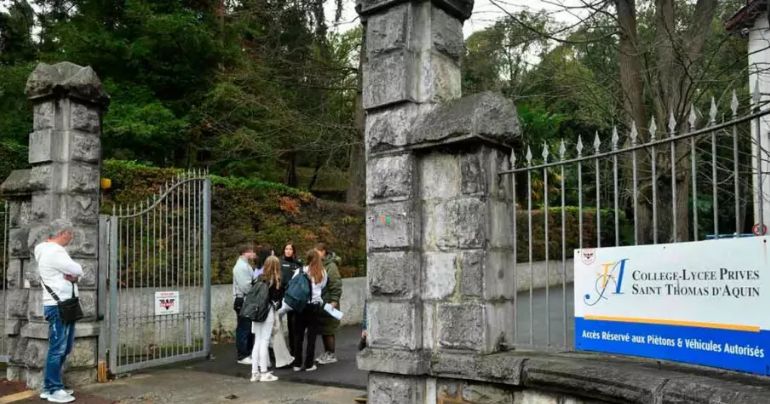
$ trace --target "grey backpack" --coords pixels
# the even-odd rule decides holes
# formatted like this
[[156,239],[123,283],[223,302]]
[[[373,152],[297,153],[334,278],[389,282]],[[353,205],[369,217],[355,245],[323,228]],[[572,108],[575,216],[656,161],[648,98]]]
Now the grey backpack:
[[239,315],[249,319],[254,322],[264,322],[268,315],[270,309],[269,294],[269,286],[260,275],[252,285],[250,290],[245,294],[243,305],[240,311]]

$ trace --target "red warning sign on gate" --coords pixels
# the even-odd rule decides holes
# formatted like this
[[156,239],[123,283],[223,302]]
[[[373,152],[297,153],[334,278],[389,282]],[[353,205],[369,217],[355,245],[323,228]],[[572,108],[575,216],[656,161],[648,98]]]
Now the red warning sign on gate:
[[157,316],[162,315],[179,314],[179,291],[162,291],[160,292],[155,292],[155,315]]

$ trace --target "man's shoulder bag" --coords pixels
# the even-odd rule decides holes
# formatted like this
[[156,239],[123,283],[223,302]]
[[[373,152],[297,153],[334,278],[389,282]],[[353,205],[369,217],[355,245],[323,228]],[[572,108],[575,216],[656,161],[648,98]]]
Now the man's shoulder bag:
[[72,285],[72,297],[62,301],[57,294],[41,280],[41,282],[47,291],[57,303],[60,318],[63,323],[73,323],[83,318],[84,316],[82,309],[80,305],[79,298],[75,295],[74,286],[74,282],[70,282]]

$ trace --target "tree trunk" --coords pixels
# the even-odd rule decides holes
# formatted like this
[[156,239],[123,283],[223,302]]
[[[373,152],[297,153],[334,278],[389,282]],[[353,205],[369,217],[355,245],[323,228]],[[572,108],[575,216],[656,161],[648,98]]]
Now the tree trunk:
[[285,183],[291,187],[298,187],[298,179],[296,171],[297,163],[297,151],[292,151],[287,154],[287,160],[288,164]]
[[363,107],[362,90],[362,75],[366,49],[365,45],[366,39],[364,28],[360,47],[359,64],[357,74],[357,89],[355,103],[355,116],[356,138],[349,155],[350,159],[348,169],[349,185],[346,194],[346,202],[350,204],[361,205],[365,205],[366,187],[366,167],[365,144],[365,116]]

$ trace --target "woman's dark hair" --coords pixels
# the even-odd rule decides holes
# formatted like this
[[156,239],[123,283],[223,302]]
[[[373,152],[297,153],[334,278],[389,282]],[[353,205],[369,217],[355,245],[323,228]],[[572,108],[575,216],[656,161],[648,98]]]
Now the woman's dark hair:
[[[282,256],[284,260],[292,262],[296,262],[298,261],[297,256],[297,251],[296,247],[293,242],[289,241],[284,246],[281,252]],[[285,251],[287,247],[288,247],[291,246],[293,251],[293,255],[290,257],[286,257],[285,255]]]
[[264,264],[269,256],[273,255],[273,251],[272,248],[268,247],[262,247],[259,251],[258,253],[257,260],[256,264],[257,268],[261,268],[265,265]]

